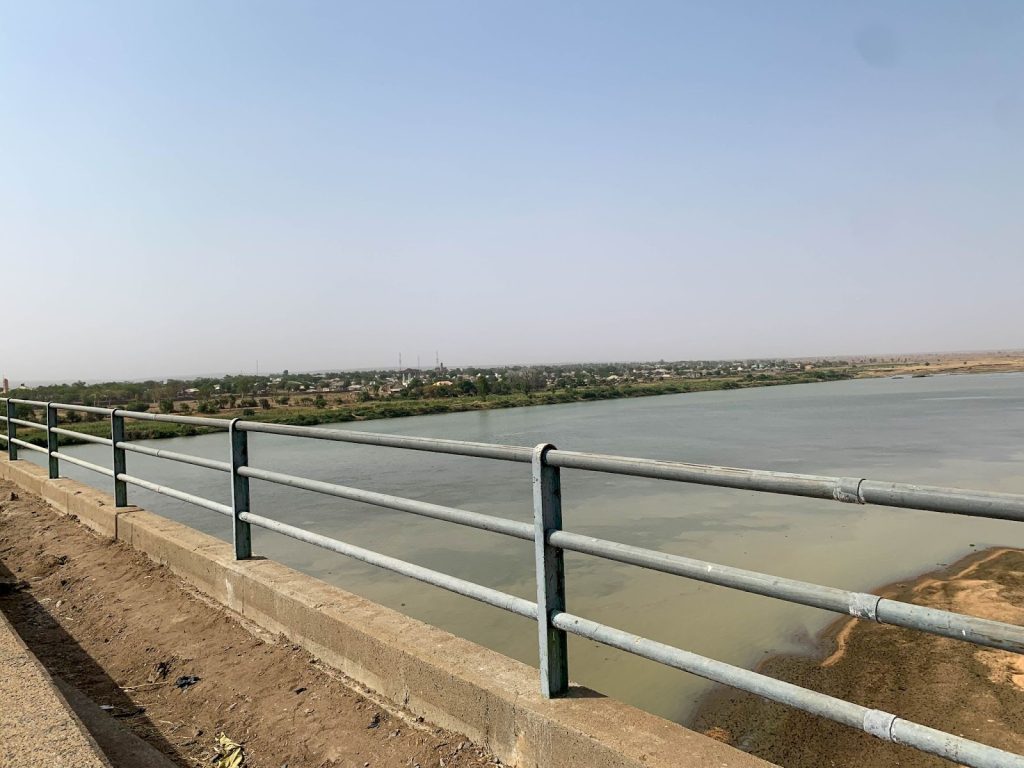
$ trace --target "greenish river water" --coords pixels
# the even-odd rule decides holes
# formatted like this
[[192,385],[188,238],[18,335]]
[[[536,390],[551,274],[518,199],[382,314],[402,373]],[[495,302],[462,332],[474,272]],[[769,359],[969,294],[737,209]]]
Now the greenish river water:
[[[848,476],[1024,493],[1024,375],[1003,374],[848,381],[441,415],[337,425],[349,429],[525,445],[547,441],[566,449],[774,470]],[[866,590],[937,567],[976,549],[998,545],[1024,546],[1024,525],[956,516],[870,507],[564,470],[562,477],[566,529],[654,549],[850,589]],[[567,557],[567,601],[572,612],[730,663],[753,667],[766,653],[812,651],[816,634],[836,615],[570,553]],[[530,466],[268,435],[250,436],[252,465],[531,522]],[[252,481],[253,511],[534,600],[531,544],[450,524]],[[254,551],[534,665],[536,630],[532,622],[295,541],[254,529]],[[577,638],[570,638],[570,672],[574,680],[663,716],[686,722],[708,682]],[[128,454],[129,473],[228,503],[230,482],[220,473]],[[221,538],[231,538],[227,518],[130,486],[129,500]],[[160,448],[223,459],[229,455],[226,434],[153,441]],[[69,453],[109,466],[109,449],[95,445],[70,448]],[[105,489],[111,481],[65,462],[63,473]]]

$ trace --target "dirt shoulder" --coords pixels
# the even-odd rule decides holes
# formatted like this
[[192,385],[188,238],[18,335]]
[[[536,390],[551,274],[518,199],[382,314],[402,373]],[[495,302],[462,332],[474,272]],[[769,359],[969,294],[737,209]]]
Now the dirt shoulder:
[[[105,708],[107,712],[181,766],[209,765],[220,732],[244,746],[248,768],[311,768],[379,766],[477,768],[498,762],[458,735],[437,728],[385,702],[284,639],[272,637],[198,595],[167,570],[117,542],[103,539],[9,483],[0,482],[0,573],[0,580],[18,584],[0,595],[0,610],[47,669]],[[175,683],[189,675],[199,681],[181,688]]]
[[[1017,753],[1024,753],[1024,656],[977,647],[962,642],[862,620],[841,619],[822,634],[820,654],[815,657],[778,656],[764,661],[759,672]],[[720,689],[710,695],[698,715],[695,727],[786,768],[854,767],[861,768],[948,768],[950,763],[909,748],[888,744],[859,732],[732,689]],[[996,549],[972,555],[942,570],[927,574],[912,582],[889,585],[876,593],[889,598],[1016,624],[1024,625],[1024,551]]]

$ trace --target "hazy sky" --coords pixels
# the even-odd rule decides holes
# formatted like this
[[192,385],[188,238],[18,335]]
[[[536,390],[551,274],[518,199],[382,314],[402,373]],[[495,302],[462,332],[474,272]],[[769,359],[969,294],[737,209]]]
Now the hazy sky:
[[14,380],[139,377],[213,372],[335,368],[431,361],[436,348],[448,364],[791,355],[1023,347],[1024,338],[1024,1],[819,2],[284,2],[35,2],[0,0],[0,370]]

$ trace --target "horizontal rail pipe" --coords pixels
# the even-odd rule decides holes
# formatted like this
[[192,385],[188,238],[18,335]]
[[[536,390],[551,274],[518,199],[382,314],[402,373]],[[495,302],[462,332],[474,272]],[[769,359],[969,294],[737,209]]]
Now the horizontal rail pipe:
[[74,430],[57,427],[53,427],[50,431],[54,433],[82,440],[84,442],[111,446],[112,442],[110,438],[101,437],[80,432]]
[[551,531],[547,537],[549,543],[562,549],[624,563],[703,582],[866,619],[1017,653],[1024,653],[1024,627],[891,600],[867,593],[860,593],[645,549],[565,531]]
[[989,492],[885,482],[854,478],[822,476],[737,468],[556,450],[548,452],[548,461],[552,466],[737,489],[833,500],[848,503],[869,504],[1019,521],[1024,521],[1024,495]]
[[118,415],[126,419],[151,421],[158,422],[210,427],[227,430],[230,425],[230,419],[201,417],[181,416],[169,414],[158,414],[146,412],[137,412],[117,409]]
[[232,508],[228,505],[222,504],[202,497],[148,481],[119,472],[114,479],[137,486],[168,497],[187,502],[200,507],[228,516],[232,516]]
[[258,527],[356,559],[488,604],[527,618],[536,619],[537,604],[531,601],[430,569],[365,549],[249,512],[240,513],[240,519]]
[[74,404],[52,403],[51,406],[59,411],[76,412],[98,415],[109,416],[113,411],[113,409],[94,406],[90,406]]
[[236,424],[237,429],[248,432],[272,434],[405,449],[527,463],[532,461],[532,448],[464,441],[363,432],[354,430],[285,425],[246,421],[241,421]]
[[[125,441],[119,441],[116,447],[122,450],[148,456],[154,457],[228,473],[231,471],[230,463],[207,458],[160,449]],[[106,442],[110,444],[111,440]]]
[[526,523],[440,505],[308,479],[246,466],[238,469],[238,475],[268,482],[405,512],[532,541],[534,537],[534,527]]
[[16,438],[8,438],[9,443],[12,443],[23,448],[46,455],[49,453],[47,449],[15,437]]
[[95,464],[71,455],[56,451],[50,453],[51,456],[70,463],[113,478],[114,473],[112,469]]
[[47,429],[47,425],[18,418],[8,419],[9,423],[45,431]]
[[893,507],[1024,522],[1024,495],[878,481],[864,480],[859,487],[861,503]]
[[[553,450],[547,458],[552,466],[715,486],[841,501],[1020,521],[1024,521],[1024,496],[1020,495],[877,481],[853,477],[835,477],[746,469],[578,452]],[[532,457],[532,448],[526,447],[323,428],[239,421],[238,430],[300,437],[528,463]],[[230,423],[225,419],[120,411],[125,418],[227,429]],[[53,403],[56,409],[111,414],[109,409]],[[41,401],[10,399],[14,403],[42,406],[48,405]],[[44,425],[27,423],[38,429]]]
[[723,684],[841,723],[886,741],[906,745],[972,768],[1024,768],[1024,757],[899,718],[887,712],[872,709],[654,641],[565,612],[554,612],[551,618],[552,624],[562,630],[699,676]]
[[39,401],[16,398],[2,398],[2,400],[16,404],[27,405],[37,407],[41,406],[44,407],[49,404],[44,401]]

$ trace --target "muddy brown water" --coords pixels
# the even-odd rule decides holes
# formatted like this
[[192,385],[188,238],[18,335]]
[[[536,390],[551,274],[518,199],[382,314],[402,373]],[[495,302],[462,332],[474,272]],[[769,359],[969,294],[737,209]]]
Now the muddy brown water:
[[[567,449],[785,471],[837,475],[1024,493],[1024,373],[863,380],[429,416],[341,425],[337,428],[525,445],[548,441]],[[941,514],[863,506],[565,470],[562,477],[566,529],[649,548],[849,589],[866,590],[922,573],[989,546],[1024,546],[1024,525]],[[769,654],[815,652],[817,635],[836,615],[583,556],[567,556],[567,604],[574,613],[750,669]],[[252,465],[526,521],[532,520],[529,465],[255,434],[249,439]],[[449,524],[253,481],[253,511],[525,597],[535,598],[531,544]],[[531,664],[536,664],[536,631],[530,621],[280,536],[254,529],[254,551]],[[663,716],[688,723],[709,682],[576,638],[569,639],[572,679]],[[221,473],[128,454],[129,473],[228,503],[229,482]],[[132,487],[129,501],[229,540],[229,521],[219,515]],[[229,448],[224,434],[150,442],[159,448],[225,459]],[[92,445],[69,448],[70,453],[108,466],[110,449]],[[61,472],[103,488],[111,481],[66,463]]]

